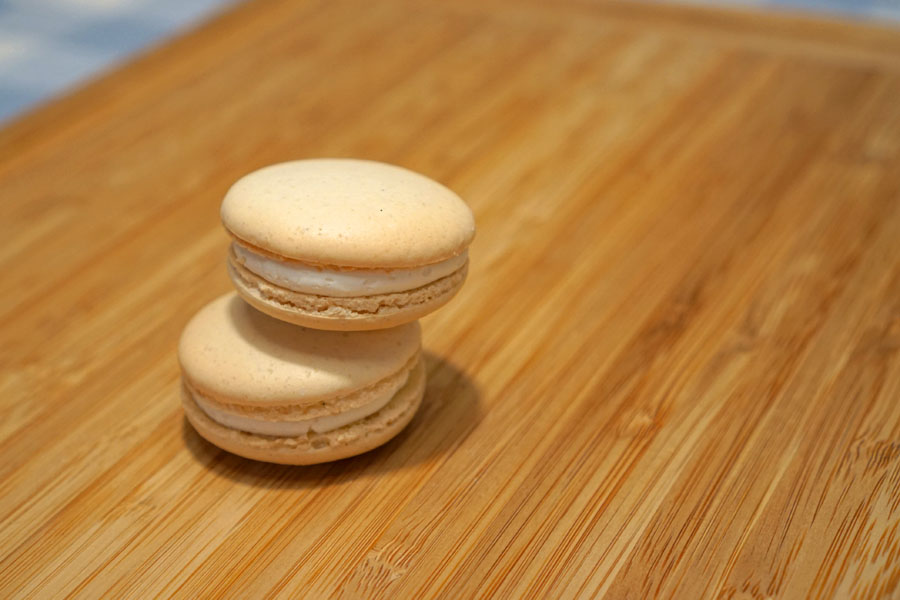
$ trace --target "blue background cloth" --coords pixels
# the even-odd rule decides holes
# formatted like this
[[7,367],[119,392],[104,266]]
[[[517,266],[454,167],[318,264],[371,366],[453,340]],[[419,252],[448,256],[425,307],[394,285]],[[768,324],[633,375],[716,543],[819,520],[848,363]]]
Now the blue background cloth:
[[5,120],[106,70],[126,59],[136,52],[175,34],[227,7],[236,0],[0,0],[0,121]]
[[[188,28],[239,0],[0,0],[0,121],[6,120],[114,66],[138,51]],[[855,18],[900,21],[900,0],[694,0],[705,4],[738,5],[823,12]]]
[[900,0],[684,0],[688,2],[709,5],[715,5],[745,7],[752,7],[777,10],[789,10],[795,12],[817,13],[829,16],[847,17],[857,19],[891,21],[900,26]]

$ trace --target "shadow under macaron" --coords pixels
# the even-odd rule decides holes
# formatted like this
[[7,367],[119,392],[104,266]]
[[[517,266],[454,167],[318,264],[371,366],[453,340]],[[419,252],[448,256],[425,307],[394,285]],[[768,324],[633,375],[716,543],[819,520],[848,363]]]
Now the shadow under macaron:
[[198,463],[212,472],[245,485],[268,488],[308,488],[342,484],[357,478],[400,470],[433,460],[452,452],[464,441],[482,419],[480,393],[474,382],[461,370],[443,358],[426,351],[424,355],[427,377],[426,390],[421,406],[412,420],[400,433],[384,445],[363,454],[332,462],[305,466],[280,465],[247,459],[218,448],[201,437],[184,417],[182,423],[182,438],[186,446]]

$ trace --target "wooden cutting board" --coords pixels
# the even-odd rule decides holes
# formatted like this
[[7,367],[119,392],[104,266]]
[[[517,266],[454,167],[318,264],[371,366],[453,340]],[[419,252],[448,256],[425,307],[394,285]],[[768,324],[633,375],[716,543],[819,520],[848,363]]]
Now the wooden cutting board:
[[[287,598],[883,598],[900,596],[900,30],[702,9],[600,2],[353,0],[294,2],[252,2],[9,125],[0,135],[0,375],[0,598],[282,597]],[[448,184],[472,204],[479,226],[468,284],[451,304],[423,321],[430,379],[423,409],[405,432],[387,446],[355,459],[307,469],[240,460],[207,444],[185,423],[179,404],[175,343],[186,320],[203,304],[229,289],[217,207],[230,182],[263,164],[310,156],[359,156],[401,164]]]

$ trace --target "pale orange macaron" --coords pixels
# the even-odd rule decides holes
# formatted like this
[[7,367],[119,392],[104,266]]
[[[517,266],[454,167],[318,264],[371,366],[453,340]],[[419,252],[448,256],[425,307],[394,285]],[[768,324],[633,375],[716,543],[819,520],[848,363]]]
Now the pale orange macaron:
[[468,247],[476,232],[472,211],[454,192],[429,178],[400,167],[377,162],[351,159],[310,159],[271,165],[244,176],[228,190],[221,207],[221,220],[233,239],[228,258],[229,275],[241,296],[254,307],[278,319],[313,328],[333,330],[365,330],[389,327],[419,319],[448,302],[462,286],[468,270]]
[[201,436],[222,449],[247,458],[283,464],[312,464],[335,460],[363,453],[389,441],[409,423],[421,402],[425,387],[425,375],[421,352],[421,333],[417,322],[371,331],[340,332],[301,328],[258,312],[232,292],[206,305],[187,324],[179,341],[178,356],[182,371],[182,398],[186,417]]

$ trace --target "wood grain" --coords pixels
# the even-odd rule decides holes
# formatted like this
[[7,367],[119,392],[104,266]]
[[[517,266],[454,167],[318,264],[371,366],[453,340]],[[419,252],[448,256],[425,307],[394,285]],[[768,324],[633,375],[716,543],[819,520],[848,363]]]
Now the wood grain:
[[[555,3],[491,0],[438,3],[413,0],[249,3],[0,131],[0,329],[0,598],[110,597],[361,598],[900,598],[900,32],[886,28],[704,9],[571,0]],[[268,163],[305,156],[359,156],[401,164],[448,184],[470,202],[479,224],[469,281],[458,299],[424,321],[429,383],[423,410],[399,439],[360,458],[309,468],[290,468],[241,460],[204,443],[184,422],[178,399],[177,336],[192,312],[228,288],[217,208],[224,191],[238,176]]]

